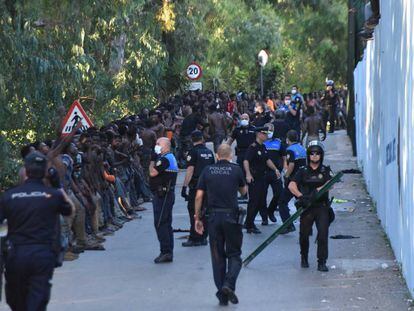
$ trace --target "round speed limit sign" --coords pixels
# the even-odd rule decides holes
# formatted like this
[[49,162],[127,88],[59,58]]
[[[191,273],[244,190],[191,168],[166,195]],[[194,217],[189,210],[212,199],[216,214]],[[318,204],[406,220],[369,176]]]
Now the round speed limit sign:
[[191,63],[187,68],[186,73],[188,78],[192,80],[196,80],[200,78],[202,74],[202,70],[200,66],[196,63]]

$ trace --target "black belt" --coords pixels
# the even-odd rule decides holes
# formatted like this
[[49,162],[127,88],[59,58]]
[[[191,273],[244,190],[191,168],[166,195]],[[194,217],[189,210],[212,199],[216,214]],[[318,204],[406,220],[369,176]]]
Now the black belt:
[[210,209],[210,212],[213,213],[234,213],[238,211],[234,209],[233,209]]

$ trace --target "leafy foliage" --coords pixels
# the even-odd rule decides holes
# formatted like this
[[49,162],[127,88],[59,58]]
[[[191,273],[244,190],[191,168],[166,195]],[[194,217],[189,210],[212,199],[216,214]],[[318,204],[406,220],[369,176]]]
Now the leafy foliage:
[[[307,91],[316,87],[328,76],[341,82],[345,80],[346,9],[345,0],[288,0],[207,0],[203,1],[185,0],[102,0],[98,1],[42,0],[7,0],[0,2],[0,130],[0,158],[5,159],[23,143],[56,135],[62,113],[75,99],[80,98],[84,107],[97,125],[128,114],[135,113],[144,106],[151,106],[173,94],[184,92],[188,81],[185,76],[185,66],[192,61],[200,62],[204,72],[202,80],[204,88],[234,91],[243,90],[251,92],[258,90],[259,72],[256,53],[265,48],[270,55],[268,64],[264,69],[265,92],[272,90],[283,91],[295,82]],[[6,161],[0,161],[1,179],[17,166]]]

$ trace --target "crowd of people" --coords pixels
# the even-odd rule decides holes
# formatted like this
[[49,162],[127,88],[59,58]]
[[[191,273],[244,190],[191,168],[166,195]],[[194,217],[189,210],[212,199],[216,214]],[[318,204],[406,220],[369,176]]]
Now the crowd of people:
[[[215,152],[221,143],[227,140],[230,144],[237,139],[237,130],[250,127],[261,127],[269,123],[273,125],[272,136],[285,143],[288,131],[293,129],[300,135],[298,139],[305,142],[326,137],[325,128],[332,132],[337,128],[346,126],[344,103],[345,92],[335,90],[333,81],[328,81],[326,92],[317,92],[301,95],[297,86],[293,86],[291,92],[283,94],[270,93],[265,99],[260,100],[257,95],[244,93],[230,94],[226,92],[200,91],[189,92],[181,96],[174,96],[154,109],[142,109],[140,113],[117,120],[100,128],[90,128],[84,132],[74,130],[68,137],[25,145],[21,150],[21,154],[24,159],[30,152],[36,150],[47,156],[49,164],[47,182],[55,187],[64,189],[75,205],[76,211],[74,215],[62,218],[60,229],[66,246],[64,260],[75,260],[78,254],[86,250],[104,250],[105,235],[111,235],[126,222],[138,217],[138,213],[142,210],[141,203],[150,201],[152,197],[149,185],[149,166],[157,139],[165,136],[171,141],[171,148],[176,157],[180,168],[185,168],[187,164],[187,156],[193,145],[191,134],[198,129],[203,135],[205,140],[213,142]],[[243,166],[241,154],[246,147],[240,139],[236,148],[240,166]],[[25,179],[24,170],[20,172],[21,182]],[[273,200],[273,210],[276,204]]]
[[[80,253],[91,250],[98,251],[104,250],[105,235],[111,235],[126,222],[140,217],[139,212],[143,210],[142,203],[152,201],[155,228],[160,245],[160,255],[153,260],[156,264],[172,262],[174,243],[172,222],[177,176],[180,168],[187,168],[181,194],[186,199],[190,220],[190,235],[182,247],[207,246],[207,235],[210,240],[214,277],[218,291],[216,295],[222,305],[239,302],[234,292],[236,280],[241,267],[242,226],[251,234],[261,234],[255,223],[256,214],[260,213],[263,225],[277,221],[274,214],[277,209],[284,224],[282,235],[296,230],[290,219],[288,203],[294,197],[307,208],[300,221],[301,267],[308,268],[309,236],[316,221],[318,230],[318,271],[328,271],[326,261],[328,254],[328,228],[332,218],[328,193],[316,201],[314,195],[331,177],[330,168],[323,165],[324,148],[319,140],[325,140],[327,130],[332,133],[337,128],[346,127],[344,103],[345,93],[335,90],[334,81],[328,80],[325,91],[302,95],[296,85],[292,87],[291,92],[284,94],[272,94],[261,100],[255,94],[196,91],[173,97],[151,110],[144,109],[138,114],[125,117],[100,127],[84,128],[82,122],[76,122],[69,134],[58,136],[55,140],[39,141],[25,145],[20,150],[25,165],[19,171],[20,185],[5,192],[0,199],[0,221],[8,220],[8,233],[5,243],[5,268],[7,303],[15,310],[23,310],[29,305],[36,309],[45,309],[50,295],[50,281],[54,268],[63,262],[77,259]],[[233,163],[232,143],[236,141],[237,164]],[[267,205],[267,194],[269,186],[273,192],[272,201]],[[206,140],[213,143],[214,153],[205,144]],[[247,202],[247,213],[238,206]]]

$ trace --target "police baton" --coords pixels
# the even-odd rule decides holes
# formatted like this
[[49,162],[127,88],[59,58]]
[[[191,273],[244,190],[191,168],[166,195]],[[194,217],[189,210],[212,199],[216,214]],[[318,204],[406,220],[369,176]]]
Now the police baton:
[[163,215],[164,211],[167,198],[168,194],[169,190],[170,192],[171,181],[171,179],[168,184],[167,189],[163,202],[161,209],[160,215],[157,225],[157,229],[159,229]]

